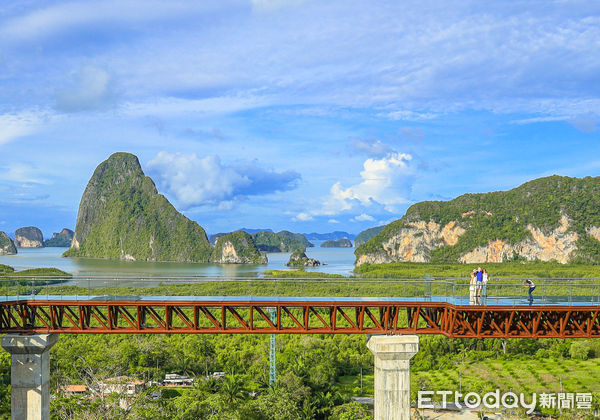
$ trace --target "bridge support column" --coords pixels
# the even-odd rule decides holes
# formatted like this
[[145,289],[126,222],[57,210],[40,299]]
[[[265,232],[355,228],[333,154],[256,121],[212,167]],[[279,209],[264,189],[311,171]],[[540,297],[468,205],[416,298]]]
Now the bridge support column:
[[374,335],[369,338],[367,346],[374,355],[374,420],[410,420],[410,360],[418,351],[419,338],[415,335],[381,336]]
[[45,420],[49,419],[50,384],[49,386],[50,372],[49,349],[58,341],[58,334],[36,334],[30,335],[9,334],[2,336],[1,343],[2,347],[11,354],[11,420]]

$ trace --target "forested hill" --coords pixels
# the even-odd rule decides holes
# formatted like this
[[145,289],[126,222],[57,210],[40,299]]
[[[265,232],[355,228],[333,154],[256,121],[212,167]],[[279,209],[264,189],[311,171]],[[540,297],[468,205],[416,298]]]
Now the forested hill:
[[307,247],[313,247],[314,245],[305,238],[304,235],[283,230],[276,233],[269,231],[262,231],[251,234],[259,250],[266,252],[291,252],[297,249],[304,249]]
[[80,203],[75,232],[71,247],[64,255],[71,256],[132,260],[208,262],[212,251],[203,228],[177,211],[165,197],[159,194],[152,180],[144,174],[136,156],[128,153],[115,153],[97,167],[86,188]]
[[600,263],[600,177],[573,178],[553,175],[531,181],[511,190],[476,194],[465,194],[450,201],[424,201],[411,206],[403,217],[386,226],[382,231],[355,251],[357,258],[356,264],[410,261],[455,262],[499,262],[516,259],[567,262],[583,262]]

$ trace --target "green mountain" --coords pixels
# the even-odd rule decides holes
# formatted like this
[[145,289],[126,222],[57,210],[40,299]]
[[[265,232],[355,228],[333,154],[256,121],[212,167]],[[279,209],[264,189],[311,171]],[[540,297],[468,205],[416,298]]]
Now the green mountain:
[[347,238],[341,238],[343,239],[335,240],[330,240],[323,242],[320,246],[320,247],[329,248],[351,248],[352,246],[352,242]]
[[354,240],[354,246],[358,248],[362,244],[367,242],[376,235],[380,232],[382,231],[385,226],[378,226],[376,227],[370,228],[363,231],[359,233]]
[[425,262],[461,262],[465,263],[500,262],[511,260],[539,260],[544,261],[600,263],[600,177],[573,178],[556,175],[531,181],[511,190],[477,194],[466,194],[449,201],[429,201],[417,203],[409,208],[404,216],[388,225],[378,234],[355,251],[357,266],[366,263],[380,263],[410,261]]
[[251,235],[243,231],[236,231],[217,238],[215,247],[212,253],[211,262],[225,264],[244,264],[248,263],[253,264],[264,264],[268,263],[266,255],[263,255],[256,246]]
[[44,247],[70,247],[74,234],[72,230],[66,228],[62,228],[61,232],[54,232],[52,238],[48,239],[44,241]]
[[15,245],[12,240],[5,232],[1,231],[0,232],[0,255],[9,255],[16,254],[17,252]]
[[136,156],[128,153],[115,153],[97,167],[88,184],[81,199],[73,241],[70,249],[65,252],[63,256],[130,260],[208,262],[212,251],[203,228],[177,211],[164,196],[159,194],[152,180],[144,174]]
[[304,249],[307,247],[313,247],[314,245],[307,240],[302,234],[293,233],[288,231],[281,231],[277,233],[266,231],[262,231],[252,234],[252,236],[256,245],[260,251],[269,252],[291,252],[297,249]]

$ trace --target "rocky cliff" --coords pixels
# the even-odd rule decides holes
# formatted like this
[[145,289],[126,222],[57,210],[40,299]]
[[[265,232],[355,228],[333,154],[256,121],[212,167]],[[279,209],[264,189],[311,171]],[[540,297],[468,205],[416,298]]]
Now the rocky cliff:
[[44,247],[70,247],[74,234],[72,230],[64,228],[59,232],[54,232],[51,238],[44,241]]
[[71,247],[64,255],[71,256],[129,260],[204,262],[208,262],[212,251],[203,228],[177,211],[164,196],[159,194],[152,180],[144,174],[136,156],[128,153],[115,153],[97,167],[85,190],[80,203],[76,226]]
[[40,229],[36,227],[31,226],[19,228],[15,232],[14,241],[15,247],[26,248],[38,248],[43,247],[43,235]]
[[267,256],[261,253],[256,246],[251,235],[243,231],[236,231],[220,237],[216,240],[216,244],[211,256],[211,262],[223,264],[267,264]]
[[575,178],[552,176],[531,181],[511,190],[480,194],[466,194],[448,202],[421,202],[410,207],[404,217],[386,226],[382,231],[356,250],[356,265],[409,261],[416,262],[457,262],[468,263],[501,262],[512,260],[527,260],[556,261],[561,263],[576,262],[600,263],[600,178]]
[[0,255],[12,255],[17,253],[17,250],[12,240],[5,232],[1,231],[0,232]]

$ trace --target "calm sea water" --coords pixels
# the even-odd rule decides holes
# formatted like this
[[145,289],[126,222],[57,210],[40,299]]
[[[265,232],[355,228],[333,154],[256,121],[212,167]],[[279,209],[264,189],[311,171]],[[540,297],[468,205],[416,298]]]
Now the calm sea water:
[[[288,269],[285,265],[291,253],[268,253],[268,265],[240,264],[229,264],[173,263],[133,262],[83,258],[62,258],[62,253],[68,248],[48,248],[26,249],[20,248],[17,255],[0,256],[0,264],[5,264],[13,267],[18,270],[43,267],[54,267],[79,276],[91,276],[95,275],[110,276],[133,276],[156,277],[187,276],[200,276],[253,277],[259,275],[266,270],[275,269]],[[315,248],[308,248],[306,252],[307,256],[328,264],[313,268],[306,268],[307,271],[313,271],[348,275],[352,272],[355,259],[354,248],[320,248],[317,243]]]

